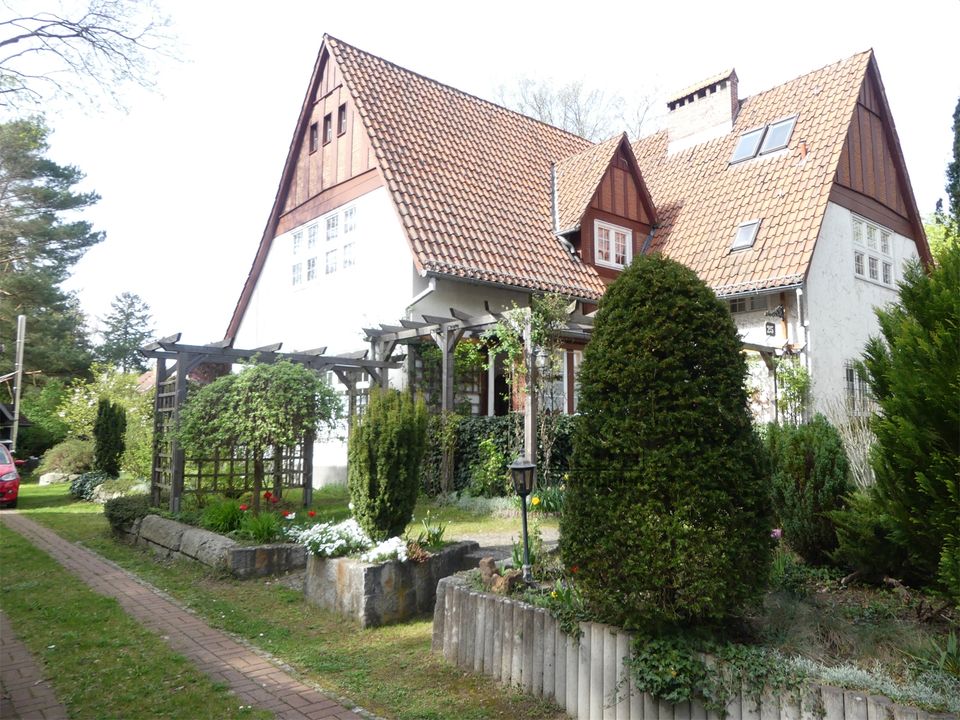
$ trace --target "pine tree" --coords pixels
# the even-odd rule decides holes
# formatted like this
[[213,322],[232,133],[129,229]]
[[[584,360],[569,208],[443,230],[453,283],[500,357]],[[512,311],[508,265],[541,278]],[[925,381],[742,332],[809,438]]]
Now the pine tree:
[[94,429],[94,469],[112,477],[119,476],[120,460],[125,449],[124,437],[126,429],[126,412],[123,407],[108,400],[101,399],[98,404],[98,411]]
[[83,173],[75,167],[58,165],[47,158],[49,130],[40,118],[30,118],[0,124],[0,184],[4,189],[0,203],[0,339],[9,349],[0,359],[0,373],[11,370],[13,365],[12,347],[16,332],[16,319],[19,314],[27,315],[28,342],[25,348],[24,363],[27,370],[39,370],[49,375],[72,375],[84,372],[90,365],[89,341],[77,299],[60,288],[71,268],[90,247],[103,239],[103,233],[94,231],[88,222],[66,218],[96,203],[100,198],[95,192],[77,193],[71,189],[83,179]]
[[104,339],[102,344],[97,349],[97,357],[101,361],[118,367],[125,372],[133,370],[142,371],[146,369],[145,361],[139,350],[152,335],[150,306],[135,293],[123,292],[115,298],[111,304],[112,312],[103,319],[104,327],[101,333]]

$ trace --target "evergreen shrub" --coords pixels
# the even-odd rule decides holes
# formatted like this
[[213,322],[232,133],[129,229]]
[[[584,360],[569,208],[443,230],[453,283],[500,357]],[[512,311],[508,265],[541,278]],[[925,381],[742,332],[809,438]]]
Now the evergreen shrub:
[[402,535],[413,514],[419,489],[420,465],[424,450],[427,419],[424,401],[399,391],[375,389],[371,393],[365,413],[357,419],[350,435],[348,451],[348,482],[355,520],[371,539],[379,542],[391,537]]
[[70,493],[75,499],[88,501],[93,500],[95,489],[111,478],[109,475],[98,471],[89,471],[78,476],[71,482]]
[[839,432],[820,413],[808,423],[771,429],[767,435],[768,440],[774,440],[771,454],[773,458],[772,496],[774,508],[786,543],[810,564],[821,564],[829,560],[830,554],[837,546],[836,529],[830,513],[844,507],[844,496],[851,490],[848,461]]
[[102,398],[98,403],[97,417],[94,426],[94,470],[116,478],[119,474],[120,462],[125,447],[124,438],[126,427],[126,411],[122,406]]
[[598,620],[629,627],[717,621],[738,614],[761,594],[767,579],[772,543],[769,479],[762,474],[762,448],[752,428],[745,386],[746,364],[735,325],[725,304],[687,267],[658,255],[638,257],[612,284],[600,302],[591,343],[586,348],[580,375],[580,417],[575,428],[573,456],[561,519],[561,552],[566,567],[576,570],[577,584]]
[[43,456],[38,471],[40,475],[53,472],[72,474],[77,474],[89,471],[93,468],[94,449],[93,444],[90,440],[68,439],[47,450]]
[[104,503],[104,514],[112,529],[116,532],[150,513],[152,509],[149,502],[149,496],[142,494],[114,497]]

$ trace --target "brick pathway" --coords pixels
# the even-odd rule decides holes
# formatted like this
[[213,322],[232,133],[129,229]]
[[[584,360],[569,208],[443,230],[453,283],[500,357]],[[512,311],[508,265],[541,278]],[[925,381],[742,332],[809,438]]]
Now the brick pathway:
[[54,720],[67,720],[68,715],[64,706],[59,703],[53,691],[43,676],[41,668],[22,642],[16,636],[8,618],[0,611],[0,691],[0,718],[7,720],[21,719]]
[[96,592],[116,599],[128,614],[163,637],[172,649],[190,659],[214,681],[229,684],[240,704],[248,704],[272,711],[281,720],[360,720],[360,716],[312,688],[298,681],[276,665],[184,609],[153,587],[94,553],[64,540],[53,532],[17,513],[5,512],[0,518],[3,524],[22,535],[84,581]]

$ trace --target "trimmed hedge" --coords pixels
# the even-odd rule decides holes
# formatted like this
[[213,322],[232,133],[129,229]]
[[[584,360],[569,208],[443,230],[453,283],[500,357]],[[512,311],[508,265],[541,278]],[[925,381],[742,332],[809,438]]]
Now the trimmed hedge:
[[[522,443],[516,435],[518,431],[522,434],[523,420],[521,415],[515,413],[505,416],[459,416],[455,434],[453,491],[463,491],[471,486],[473,467],[485,459],[479,445],[483,440],[492,439],[505,460],[503,471],[514,460]],[[420,485],[429,496],[439,494],[441,487],[441,415],[431,415],[428,421],[426,450],[421,468]],[[559,484],[568,470],[572,446],[573,431],[578,417],[565,415],[559,418],[557,436],[553,449],[549,478],[538,477],[538,486]],[[542,467],[542,449],[538,443],[538,467]]]
[[769,483],[759,460],[764,452],[752,428],[745,387],[746,365],[736,327],[725,304],[688,267],[657,255],[637,257],[609,288],[600,303],[591,342],[586,348],[580,374],[580,416],[574,437],[574,455],[561,518],[561,555],[596,618],[628,628],[718,622],[741,613],[761,596],[767,579],[772,546]]
[[150,505],[150,498],[146,495],[140,494],[136,495],[122,496],[110,499],[104,505],[104,514],[112,529],[117,532],[153,511]]

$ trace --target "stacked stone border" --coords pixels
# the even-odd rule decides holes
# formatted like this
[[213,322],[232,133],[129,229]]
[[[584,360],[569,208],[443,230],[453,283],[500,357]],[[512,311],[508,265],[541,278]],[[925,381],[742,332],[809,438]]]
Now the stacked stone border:
[[449,545],[423,561],[390,561],[373,565],[349,558],[323,558],[312,555],[308,557],[305,584],[306,599],[313,604],[336,612],[359,622],[363,628],[399,622],[433,611],[438,583],[442,579],[464,569],[469,563],[467,555],[479,549],[478,542],[463,541]]
[[177,557],[193,560],[208,566],[226,571],[239,578],[247,578],[281,574],[293,570],[303,569],[306,564],[306,551],[304,546],[295,544],[242,545],[231,539],[213,532],[154,515],[148,515],[125,528],[123,532],[127,541],[147,547],[162,557]]
[[[630,657],[633,637],[621,629],[598,623],[580,623],[580,642],[563,632],[549,612],[514,599],[471,590],[465,577],[453,576],[439,581],[433,626],[432,650],[462,669],[486,675],[506,685],[518,687],[528,694],[554,701],[572,717],[587,720],[720,720],[720,715],[695,702],[672,705],[636,690],[623,660]],[[749,696],[736,696],[727,707],[727,720],[957,720],[956,714],[932,713],[895,704],[885,697],[826,686],[811,686],[798,697],[764,695],[759,705]]]

